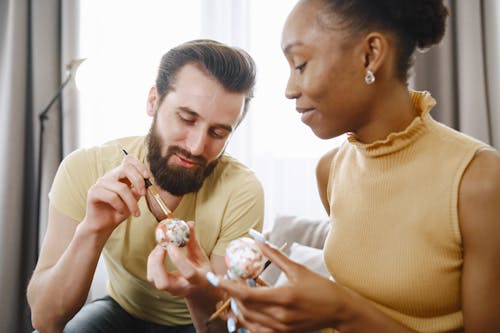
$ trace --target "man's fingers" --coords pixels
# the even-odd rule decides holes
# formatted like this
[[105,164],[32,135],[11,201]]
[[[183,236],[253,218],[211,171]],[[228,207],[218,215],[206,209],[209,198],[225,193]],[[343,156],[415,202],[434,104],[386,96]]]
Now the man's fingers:
[[147,265],[147,278],[149,282],[153,283],[163,275],[167,276],[167,272],[164,263],[166,252],[161,246],[157,245],[148,256]]
[[118,180],[126,178],[134,188],[136,188],[138,192],[145,196],[146,190],[144,179],[149,179],[151,176],[150,172],[143,162],[139,161],[136,157],[129,155],[124,157],[121,166],[116,169],[118,172],[117,176]]
[[179,248],[169,243],[167,248],[169,257],[171,261],[175,266],[181,275],[187,279],[187,280],[191,281],[197,277],[197,270],[193,265],[186,257]]
[[129,186],[124,183],[110,179],[104,177],[104,178],[99,179],[97,183],[93,186],[93,190],[97,197],[97,198],[101,198],[102,201],[107,203],[116,210],[123,214],[124,212],[124,205],[129,210],[127,211],[137,216],[141,213],[140,212],[137,204],[137,200]]

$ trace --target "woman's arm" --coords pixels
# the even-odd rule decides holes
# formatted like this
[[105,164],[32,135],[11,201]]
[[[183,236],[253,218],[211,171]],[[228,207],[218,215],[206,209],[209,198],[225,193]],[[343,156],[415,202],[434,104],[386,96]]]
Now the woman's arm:
[[460,228],[462,234],[464,258],[462,281],[462,298],[465,332],[500,332],[500,243],[499,239],[500,233],[500,155],[492,151],[482,151],[476,155],[464,174],[459,191],[459,204],[458,208]]

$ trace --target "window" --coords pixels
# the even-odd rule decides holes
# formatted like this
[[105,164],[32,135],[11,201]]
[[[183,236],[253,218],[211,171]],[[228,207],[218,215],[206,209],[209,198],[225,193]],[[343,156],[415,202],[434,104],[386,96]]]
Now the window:
[[256,60],[258,73],[256,91],[248,116],[231,139],[227,152],[236,157],[253,169],[262,182],[266,193],[266,229],[277,214],[289,214],[306,216],[314,218],[327,216],[317,194],[315,179],[315,166],[318,158],[326,151],[338,145],[340,139],[323,141],[316,137],[308,127],[301,123],[293,101],[285,100],[284,91],[288,75],[288,66],[280,48],[281,30],[286,17],[297,0],[263,1],[239,0],[188,0],[176,2],[157,0],[125,1],[112,0],[105,1],[87,0],[81,2],[81,56],[88,57],[79,74],[81,103],[79,146],[91,146],[122,136],[147,134],[151,120],[145,112],[147,94],[154,81],[160,57],[171,47],[187,40],[198,38],[211,38],[246,49]]

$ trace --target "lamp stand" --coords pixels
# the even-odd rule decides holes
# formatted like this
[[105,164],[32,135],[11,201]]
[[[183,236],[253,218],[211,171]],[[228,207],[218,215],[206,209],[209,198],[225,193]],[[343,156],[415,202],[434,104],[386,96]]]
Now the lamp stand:
[[[48,114],[55,102],[60,99],[64,90],[73,77],[76,70],[85,59],[86,58],[72,60],[66,67],[68,74],[65,80],[61,84],[47,106],[38,114],[39,135],[38,142],[38,155],[37,176],[37,180],[35,210],[36,218],[35,231],[36,239],[38,240],[40,235],[40,210],[41,206],[40,202],[41,198],[42,184],[43,158],[43,142],[45,127],[45,122],[49,119]],[[39,246],[37,241],[35,252],[36,259],[38,259],[39,251]]]

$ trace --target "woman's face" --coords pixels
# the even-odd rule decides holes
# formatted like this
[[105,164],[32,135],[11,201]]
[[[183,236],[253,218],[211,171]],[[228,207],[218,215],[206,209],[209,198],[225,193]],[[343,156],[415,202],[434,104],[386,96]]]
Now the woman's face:
[[296,109],[301,115],[302,121],[309,126],[318,137],[325,139],[331,138],[347,132],[354,132],[368,120],[363,111],[367,109],[366,85],[364,81],[364,76],[366,72],[364,54],[360,43],[350,38],[344,30],[333,21],[328,21],[328,28],[319,24],[317,15],[324,9],[318,0],[306,0],[298,3],[287,19],[282,36],[282,49],[290,67],[290,75],[285,93],[288,99],[296,99]]

